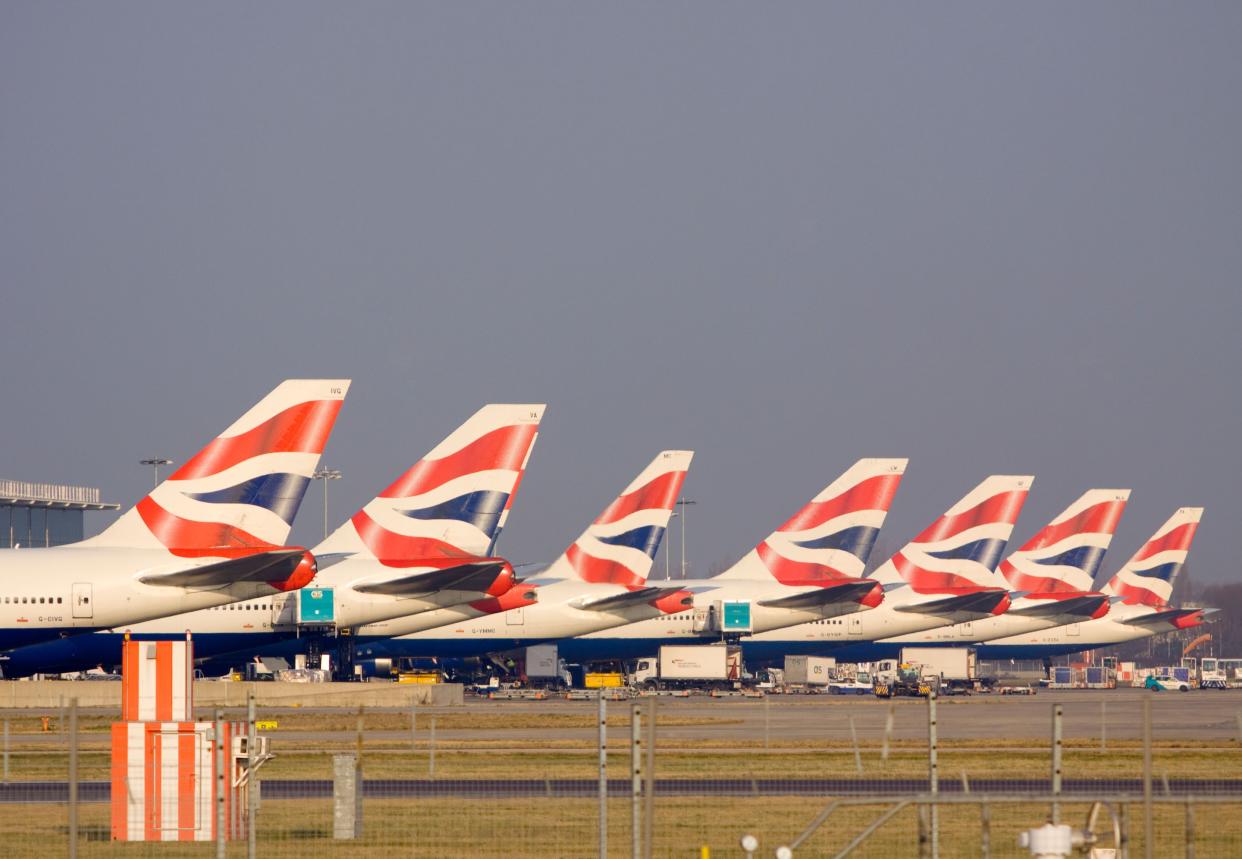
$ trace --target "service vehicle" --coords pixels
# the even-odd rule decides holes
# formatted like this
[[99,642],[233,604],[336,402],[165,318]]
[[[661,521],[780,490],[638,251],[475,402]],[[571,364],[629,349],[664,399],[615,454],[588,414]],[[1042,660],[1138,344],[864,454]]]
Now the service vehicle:
[[939,682],[936,677],[924,677],[919,666],[900,662],[892,658],[878,661],[873,681],[873,692],[876,697],[886,698],[897,697],[925,697],[938,690]]
[[743,681],[741,649],[735,645],[716,644],[712,645],[665,645],[660,648],[658,658],[639,659],[631,663],[628,677],[631,685],[648,690],[681,690],[696,689],[715,690],[739,688]]

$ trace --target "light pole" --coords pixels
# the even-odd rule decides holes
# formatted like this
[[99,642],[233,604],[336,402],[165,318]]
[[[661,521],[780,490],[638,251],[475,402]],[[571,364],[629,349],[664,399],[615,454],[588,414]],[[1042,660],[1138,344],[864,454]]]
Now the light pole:
[[680,514],[681,522],[681,579],[685,580],[686,576],[685,541],[686,515],[686,507],[698,503],[693,500],[686,500],[684,497],[676,502],[676,506],[681,508]]
[[328,481],[335,480],[342,478],[342,472],[337,469],[322,468],[313,472],[312,479],[323,481],[324,497],[323,509],[324,519],[324,538],[328,537]]
[[154,457],[140,460],[141,465],[153,466],[154,472],[154,486],[158,487],[160,483],[160,468],[163,466],[172,465],[173,461],[171,459],[159,457]]

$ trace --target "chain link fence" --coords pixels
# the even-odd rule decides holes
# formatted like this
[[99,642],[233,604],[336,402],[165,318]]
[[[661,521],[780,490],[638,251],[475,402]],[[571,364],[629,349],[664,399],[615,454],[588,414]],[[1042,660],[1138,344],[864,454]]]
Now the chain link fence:
[[[297,857],[503,855],[509,857],[663,857],[744,856],[743,837],[754,838],[754,856],[772,856],[784,846],[795,856],[936,857],[1027,856],[1018,834],[1055,820],[1095,834],[1097,848],[1116,849],[1115,856],[1242,857],[1242,691],[1155,694],[1138,689],[1045,693],[1021,700],[996,696],[890,701],[820,695],[753,697],[618,697],[601,705],[598,700],[491,701],[471,698],[461,707],[356,710],[300,709],[255,712],[256,729],[269,739],[272,756],[252,774],[259,787],[253,837],[220,842],[125,842],[112,840],[110,727],[115,714],[91,710],[1,711],[0,825],[6,856]],[[243,708],[222,713],[221,718],[246,721]]]

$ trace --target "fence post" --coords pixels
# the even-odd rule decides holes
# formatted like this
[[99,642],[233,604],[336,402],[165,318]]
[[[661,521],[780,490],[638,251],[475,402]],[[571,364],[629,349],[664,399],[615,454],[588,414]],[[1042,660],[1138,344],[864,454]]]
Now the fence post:
[[850,714],[848,721],[853,747],[857,774],[863,774],[863,768],[856,729],[854,717]]
[[226,761],[224,735],[224,722],[222,709],[216,708],[214,714],[214,752],[216,795],[215,820],[216,826],[216,859],[225,859],[226,851],[226,803],[229,786],[226,776]]
[[932,859],[939,859],[939,823],[938,806],[936,799],[938,792],[938,745],[937,712],[936,708],[937,694],[936,689],[930,689],[928,697],[929,789],[932,796],[932,803],[930,811],[930,843]]
[[[1051,791],[1055,798],[1061,794],[1062,778],[1062,705],[1056,703],[1053,707],[1052,720],[1052,751],[1051,774]],[[1060,803],[1054,800],[1051,811],[1051,821],[1055,826],[1060,824]]]
[[76,859],[78,844],[78,737],[78,697],[72,697],[69,704],[69,782],[68,786],[69,796],[68,821],[69,855],[70,859]]
[[657,698],[653,696],[647,699],[648,712],[646,729],[647,735],[645,774],[644,817],[643,823],[644,837],[644,859],[649,859],[653,856],[654,824],[655,762],[657,709]]
[[1152,796],[1152,735],[1151,712],[1151,698],[1149,693],[1143,700],[1142,711],[1143,733],[1143,791],[1144,813],[1144,856],[1148,859],[1153,859],[1154,853],[1154,826]]
[[631,832],[632,859],[641,859],[641,812],[640,803],[642,784],[641,749],[641,725],[642,717],[641,702],[636,701],[631,704]]
[[607,768],[607,739],[606,732],[607,722],[606,701],[604,689],[600,688],[598,694],[598,737],[599,771],[599,859],[607,859],[607,813],[608,791]]
[[1195,851],[1195,832],[1194,809],[1192,800],[1187,799],[1185,806],[1185,853],[1186,859],[1194,859]]
[[770,749],[770,701],[769,697],[765,692],[763,700],[764,734],[764,748],[766,752]]
[[8,718],[5,718],[3,724],[3,782],[8,783],[10,776],[10,723]]
[[1101,724],[1100,747],[1100,752],[1105,752],[1107,748],[1107,715],[1106,710],[1107,700],[1101,699]]
[[889,756],[890,740],[894,730],[895,712],[895,703],[890,702],[886,719],[881,754],[882,761],[887,762]]
[[257,757],[256,752],[257,740],[255,692],[249,689],[247,704],[247,792],[247,859],[257,859],[257,813],[259,801],[259,785],[256,774]]
[[429,759],[428,764],[429,768],[428,772],[431,779],[435,778],[436,733],[437,717],[433,715],[430,720],[429,733]]
[[991,854],[990,849],[990,805],[985,802],[980,805],[981,821],[981,853],[982,859],[990,859]]

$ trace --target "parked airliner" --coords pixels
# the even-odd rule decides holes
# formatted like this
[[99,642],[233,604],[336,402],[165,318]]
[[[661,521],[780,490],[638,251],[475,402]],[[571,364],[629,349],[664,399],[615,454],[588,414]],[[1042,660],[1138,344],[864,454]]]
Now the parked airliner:
[[544,408],[543,404],[492,405],[482,408],[311,551],[321,567],[313,582],[300,591],[185,613],[118,629],[37,644],[12,651],[5,669],[6,676],[71,671],[119,663],[122,638],[171,639],[193,633],[196,658],[203,659],[239,652],[244,656],[337,652],[337,634],[364,624],[468,602],[490,606],[515,587],[514,571],[507,561],[489,554],[507,519],[531,453]]
[[311,580],[315,572],[314,558],[302,548],[283,546],[349,386],[348,380],[290,380],[281,384],[98,536],[73,544],[53,548],[17,549],[0,553],[0,650],[126,624],[299,588]]

